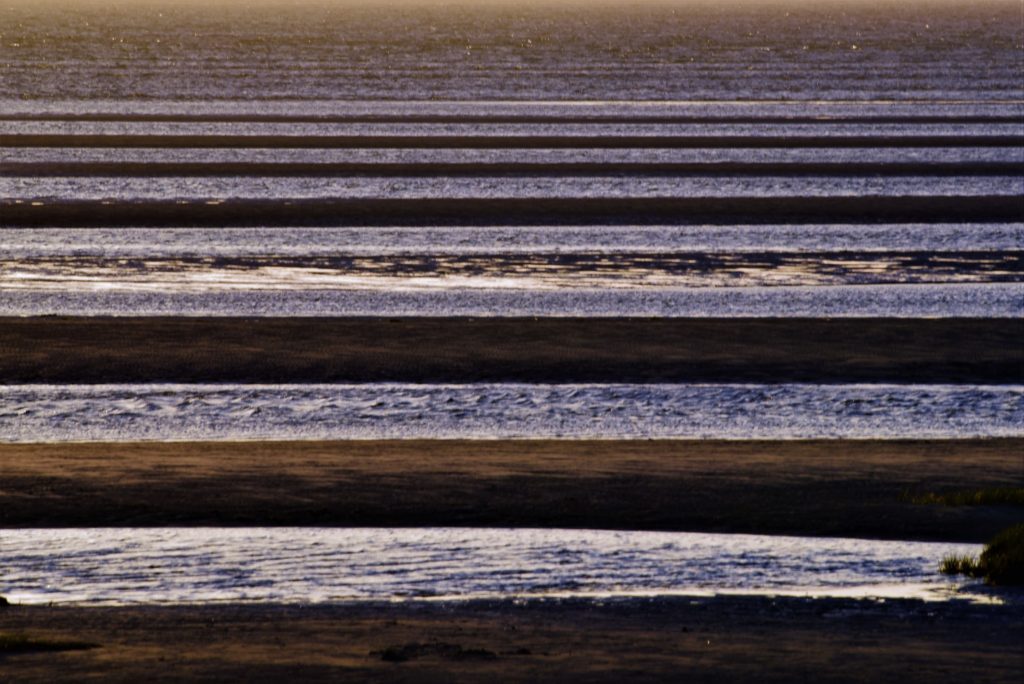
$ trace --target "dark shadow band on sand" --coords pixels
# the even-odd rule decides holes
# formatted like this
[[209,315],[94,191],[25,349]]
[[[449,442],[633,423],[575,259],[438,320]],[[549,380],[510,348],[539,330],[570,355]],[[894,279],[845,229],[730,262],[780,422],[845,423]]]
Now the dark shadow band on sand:
[[533,225],[686,224],[764,224],[775,223],[1004,222],[1024,220],[1024,197],[1013,195],[967,196],[832,197],[580,198],[349,199],[345,198],[289,199],[74,200],[26,199],[0,199],[0,227],[106,227],[125,226],[158,227],[268,226]]
[[0,383],[235,382],[242,383],[341,382],[532,382],[555,383],[604,382],[791,382],[846,383],[859,382],[1024,383],[1024,319],[795,319],[539,318],[370,318],[0,317]]
[[5,474],[0,496],[0,527],[207,525],[442,526],[546,527],[777,534],[980,542],[1019,519],[1019,509],[1008,506],[941,506],[913,503],[913,494],[1019,485],[1023,439],[954,440],[810,440],[788,441],[638,440],[408,440],[0,444],[0,470]]
[[244,162],[10,162],[0,167],[0,177],[88,177],[249,176],[282,177],[366,176],[413,177],[456,176],[486,177],[491,176],[605,176],[609,175],[706,177],[711,176],[811,176],[837,177],[878,176],[1001,176],[1024,175],[1024,162],[974,162],[820,163],[489,163],[278,163]]
[[611,135],[468,135],[226,135],[10,134],[3,137],[1,146],[11,148],[180,148],[203,149],[230,148],[333,149],[745,149],[807,148],[820,149],[889,148],[1024,147],[1024,136],[1008,135],[903,135],[773,136]]

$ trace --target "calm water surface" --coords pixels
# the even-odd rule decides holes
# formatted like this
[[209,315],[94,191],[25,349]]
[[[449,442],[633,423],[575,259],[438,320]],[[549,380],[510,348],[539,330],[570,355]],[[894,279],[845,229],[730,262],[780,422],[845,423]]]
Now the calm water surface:
[[949,598],[958,585],[935,571],[945,554],[977,554],[977,546],[961,544],[742,535],[546,529],[398,528],[97,528],[0,530],[0,592],[14,602],[114,604],[263,601],[305,603],[368,600],[462,599],[524,597],[703,595],[722,593],[828,596]]

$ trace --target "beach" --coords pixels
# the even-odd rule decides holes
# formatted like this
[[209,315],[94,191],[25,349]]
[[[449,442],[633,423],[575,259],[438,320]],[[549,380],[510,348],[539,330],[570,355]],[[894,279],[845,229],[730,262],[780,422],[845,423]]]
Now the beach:
[[930,604],[911,601],[718,597],[594,603],[571,601],[365,604],[361,605],[235,605],[118,607],[0,607],[0,631],[26,631],[34,636],[96,643],[94,649],[0,656],[0,668],[15,681],[49,682],[57,671],[65,678],[113,681],[325,681],[478,682],[493,681],[530,682],[555,678],[568,682],[676,682],[682,677],[696,682],[814,681],[826,674],[830,682],[1013,681],[1024,664],[1018,645],[1024,636],[1017,606],[975,606],[960,602]]
[[0,681],[707,682],[1019,682],[1024,671],[1024,595],[968,573],[993,537],[1020,522],[1024,464],[1024,219],[1020,9],[1016,2],[934,3],[661,0],[614,6],[594,2],[270,1],[8,0],[0,44]]
[[1024,349],[1018,344],[1024,331],[1024,319],[853,319],[761,318],[753,319],[405,317],[287,318],[223,317],[45,317],[0,317],[0,379],[9,383],[219,382],[406,382],[429,383],[506,382],[564,383],[607,382],[869,382],[1020,383],[1024,378]]
[[694,531],[982,542],[1020,516],[1012,506],[957,507],[914,503],[912,497],[930,493],[1019,486],[1024,476],[1024,440],[1013,438],[964,440],[809,440],[805,441],[611,440],[404,440],[314,442],[203,442],[0,444],[0,467],[6,475],[0,494],[0,524],[4,527],[55,527],[215,525],[300,525],[354,527],[423,526],[563,527]]

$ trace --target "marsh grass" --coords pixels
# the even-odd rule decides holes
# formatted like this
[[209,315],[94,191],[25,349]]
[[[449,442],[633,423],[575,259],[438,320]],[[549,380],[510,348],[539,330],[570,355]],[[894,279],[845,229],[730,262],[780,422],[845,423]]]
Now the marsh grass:
[[939,493],[931,492],[920,494],[906,494],[904,498],[914,504],[954,506],[982,506],[1007,505],[1024,506],[1024,487],[1000,487]]
[[945,557],[940,566],[940,573],[951,575],[961,574],[972,578],[984,578],[987,584],[999,586],[1024,585],[1024,522],[1006,529],[999,533],[990,541],[977,559],[964,555],[950,555]]
[[0,633],[0,655],[18,653],[51,652],[73,650],[84,650],[97,648],[98,644],[81,641],[37,638],[19,633]]
[[971,577],[979,577],[978,560],[969,555],[960,555],[952,554],[944,557],[940,565],[940,573],[948,575],[963,575]]
[[1002,531],[993,538],[982,553],[979,559],[979,564],[983,570],[987,581],[995,585],[1024,585],[1024,522]]

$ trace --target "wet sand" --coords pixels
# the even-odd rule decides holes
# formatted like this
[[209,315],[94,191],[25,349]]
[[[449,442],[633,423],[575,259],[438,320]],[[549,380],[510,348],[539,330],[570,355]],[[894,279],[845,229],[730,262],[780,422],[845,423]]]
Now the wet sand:
[[1024,383],[1024,319],[800,319],[504,318],[365,318],[1,317],[0,322],[0,383],[226,382],[538,382],[542,383],[605,382],[797,382],[842,383],[861,382]]
[[196,525],[456,526],[562,527],[729,532],[982,542],[1021,517],[1013,507],[948,507],[910,503],[908,494],[989,487],[1024,486],[1024,439],[892,441],[475,441],[413,440],[403,441],[0,444],[0,527],[33,527]]
[[651,682],[812,681],[855,682],[1014,682],[1024,667],[1024,623],[1019,620],[1020,606],[979,606],[890,601],[717,598],[637,600],[604,603],[559,602],[318,606],[243,606],[84,608],[58,607],[0,608],[0,632],[22,632],[34,637],[90,641],[99,647],[87,650],[0,656],[0,672],[15,682],[98,679],[105,681],[278,681],[527,682]]

